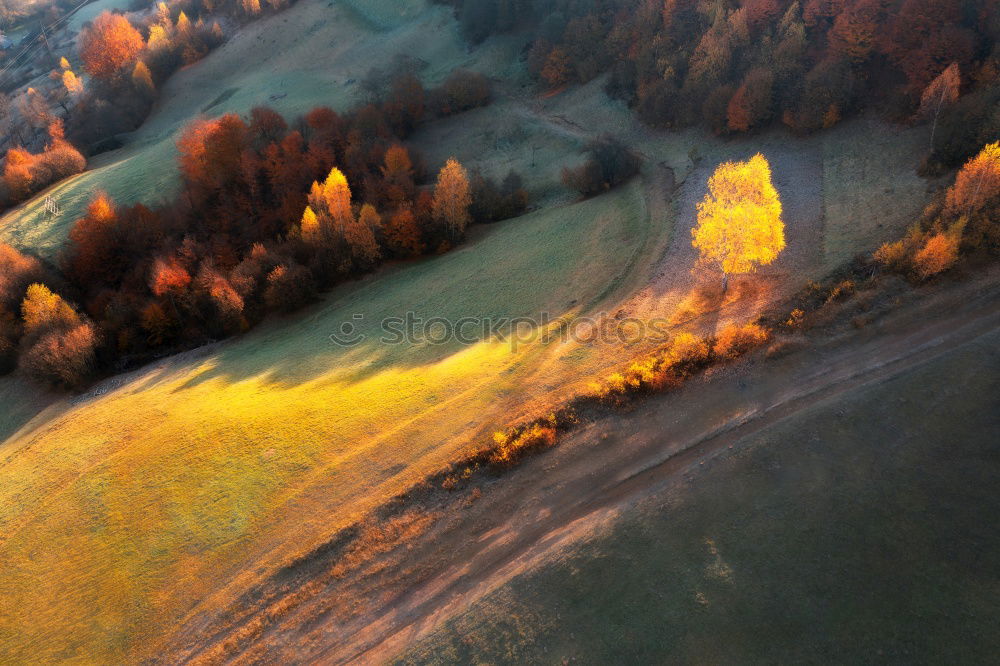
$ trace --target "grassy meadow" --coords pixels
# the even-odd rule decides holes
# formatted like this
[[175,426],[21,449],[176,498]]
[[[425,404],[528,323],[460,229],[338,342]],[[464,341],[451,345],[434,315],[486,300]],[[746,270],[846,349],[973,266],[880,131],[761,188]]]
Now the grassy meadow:
[[[0,661],[89,657],[104,662],[119,661],[150,645],[160,632],[191,609],[212,609],[227,598],[218,581],[244,586],[259,572],[320,541],[364,510],[419,478],[520,410],[602,367],[607,358],[559,345],[527,345],[514,352],[506,343],[486,340],[470,347],[424,343],[391,346],[378,344],[381,319],[411,311],[423,317],[575,315],[590,312],[607,296],[607,283],[657,228],[649,227],[638,183],[568,209],[555,208],[499,225],[449,255],[394,268],[387,274],[343,287],[310,312],[267,324],[239,339],[165,361],[99,389],[5,444],[0,493],[0,618]],[[338,348],[328,337],[358,313],[367,340],[355,348]],[[544,366],[545,382],[532,378]]]

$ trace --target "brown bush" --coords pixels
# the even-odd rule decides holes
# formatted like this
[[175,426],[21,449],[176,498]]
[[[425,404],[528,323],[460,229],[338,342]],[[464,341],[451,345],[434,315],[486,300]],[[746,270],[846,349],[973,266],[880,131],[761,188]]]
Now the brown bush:
[[793,335],[795,336],[782,337],[775,340],[767,349],[764,356],[769,359],[775,359],[780,358],[801,350],[807,347],[808,343],[805,337],[801,335]]
[[438,92],[438,114],[443,115],[452,115],[489,104],[492,96],[492,87],[488,78],[482,74],[466,70],[456,70],[445,81]]
[[305,267],[295,264],[289,266],[281,265],[275,268],[268,274],[267,285],[264,295],[265,301],[270,308],[288,312],[296,310],[314,299],[316,294],[316,288],[311,273]]
[[8,205],[22,201],[52,184],[69,176],[82,172],[86,167],[86,161],[82,154],[62,138],[62,123],[57,122],[49,129],[54,141],[41,153],[33,154],[20,148],[13,148],[8,151],[5,161],[3,172],[4,195]]
[[568,187],[577,191],[585,197],[594,195],[615,188],[632,178],[639,171],[640,161],[625,145],[613,137],[603,136],[587,145],[588,160],[577,168],[564,168],[562,174],[563,183]]
[[57,329],[44,333],[21,352],[19,367],[27,375],[37,380],[62,388],[79,388],[91,378],[95,369],[95,351],[97,344],[97,335],[93,325],[88,322],[83,322],[67,329]]
[[24,293],[28,285],[43,280],[44,272],[40,263],[37,259],[22,254],[7,244],[0,243],[0,307],[6,306],[11,312],[18,307],[24,297]]
[[846,300],[853,296],[856,290],[856,284],[851,280],[843,280],[831,288],[827,298],[827,302],[840,301]]

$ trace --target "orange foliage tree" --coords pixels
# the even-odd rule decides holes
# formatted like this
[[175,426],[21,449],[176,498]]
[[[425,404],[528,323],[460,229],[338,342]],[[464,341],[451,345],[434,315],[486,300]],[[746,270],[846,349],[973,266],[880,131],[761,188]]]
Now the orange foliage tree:
[[99,192],[88,205],[85,215],[75,222],[69,234],[73,250],[67,255],[66,266],[69,275],[84,284],[109,283],[118,272],[117,268],[126,260],[113,251],[112,237],[118,233],[117,225],[118,219],[114,204],[105,193]]
[[946,210],[953,215],[972,215],[993,199],[1000,196],[1000,141],[987,145],[958,172],[954,185],[948,190],[946,198]]
[[837,16],[829,33],[829,42],[831,51],[858,64],[865,62],[871,55],[875,46],[883,11],[883,0],[856,0]]
[[384,226],[383,231],[386,243],[391,252],[403,257],[417,256],[423,252],[424,248],[421,238],[421,232],[411,207],[407,206],[399,209],[390,217]]
[[720,165],[708,182],[709,192],[698,206],[697,225],[692,231],[692,245],[701,252],[700,262],[718,267],[724,273],[723,290],[727,287],[729,274],[752,272],[759,265],[767,265],[774,261],[785,247],[784,226],[779,195],[772,183],[769,163],[760,153],[745,162],[727,162]]
[[439,174],[434,194],[434,217],[445,224],[453,238],[461,237],[471,219],[469,209],[472,203],[468,175],[464,168],[455,158],[450,158]]
[[150,281],[150,289],[155,296],[172,296],[183,291],[190,285],[192,280],[190,275],[185,268],[178,263],[176,259],[172,258],[165,259],[159,258],[154,262]]
[[104,11],[94,21],[91,27],[85,30],[81,38],[80,47],[80,55],[87,73],[96,78],[111,79],[118,75],[123,69],[132,65],[144,47],[144,41],[141,34],[135,29],[125,16]]
[[943,271],[950,267],[957,261],[961,236],[962,225],[958,224],[956,228],[943,232],[936,233],[928,237],[922,248],[914,255],[913,262],[914,269],[921,278],[926,279]]

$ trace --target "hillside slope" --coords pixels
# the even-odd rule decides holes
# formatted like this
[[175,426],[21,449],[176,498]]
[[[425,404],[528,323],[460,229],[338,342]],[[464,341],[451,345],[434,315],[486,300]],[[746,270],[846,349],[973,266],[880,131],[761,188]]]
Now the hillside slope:
[[[180,129],[199,113],[243,112],[260,103],[294,115],[320,103],[344,109],[355,102],[356,79],[402,52],[426,60],[425,78],[432,84],[459,65],[504,75],[494,106],[423,127],[412,140],[432,167],[452,156],[499,176],[514,167],[523,173],[539,211],[474,233],[470,242],[451,254],[392,267],[357,283],[344,285],[307,312],[271,321],[240,338],[177,356],[102,383],[82,397],[47,396],[13,378],[0,379],[4,410],[0,420],[0,603],[0,661],[79,660],[122,662],[152,656],[173,628],[216,618],[286,563],[296,560],[371,509],[517,417],[542,410],[638,352],[642,346],[532,343],[516,349],[485,338],[472,345],[416,343],[391,346],[377,344],[380,320],[410,311],[426,318],[499,317],[667,317],[675,327],[709,332],[729,320],[747,318],[844,260],[900,233],[927,199],[926,184],[913,170],[925,142],[926,129],[902,129],[864,118],[808,139],[796,140],[780,129],[730,143],[694,132],[657,133],[640,126],[622,105],[607,100],[599,82],[540,100],[515,86],[523,76],[517,40],[492,40],[469,53],[447,8],[422,2],[300,0],[293,8],[248,26],[223,47],[171,79],[153,116],[119,151],[97,158],[94,168],[51,189],[64,211],[58,218],[42,216],[42,196],[0,219],[0,239],[54,259],[74,217],[98,188],[120,201],[154,203],[177,183],[174,142]],[[778,185],[787,202],[790,246],[785,258],[753,279],[738,281],[725,301],[712,295],[717,279],[694,273],[689,231],[710,170],[719,162],[760,151],[772,158]],[[586,141],[608,131],[622,137],[644,156],[643,176],[619,190],[580,203],[559,184],[559,174]],[[345,322],[357,323],[368,338],[354,349],[337,348],[329,338]]]
[[677,392],[642,401],[633,412],[597,420],[511,473],[450,494],[420,493],[361,539],[363,559],[334,542],[266,582],[219,617],[201,616],[182,628],[169,651],[208,664],[222,654],[253,663],[377,663],[396,657],[407,663],[671,661],[778,659],[819,662],[831,649],[853,661],[900,660],[920,654],[980,663],[997,647],[991,627],[1000,580],[995,534],[981,520],[997,510],[994,489],[1000,473],[997,445],[1000,296],[995,273],[975,284],[924,291],[864,332],[813,336],[811,346],[779,359],[758,359],[721,369]]
[[[683,453],[586,475],[597,461],[580,464],[574,476],[589,483],[563,495],[559,527],[480,579],[474,564],[460,581],[464,595],[440,596],[415,612],[390,615],[404,629],[385,651],[366,652],[366,659],[404,649],[398,663],[576,662],[598,664],[619,661],[667,663],[826,662],[832,653],[843,663],[988,662],[1000,647],[993,625],[1000,596],[1000,544],[992,518],[1000,508],[996,491],[1000,473],[1000,299],[994,283],[988,295],[966,290],[857,344],[847,341],[805,352],[813,359],[752,366],[687,395],[655,400],[634,415],[598,424],[575,440],[576,452],[560,452],[535,467],[558,470],[573,455],[625,458],[646,448],[677,451],[694,416],[669,411],[708,391],[733,403],[730,421]],[[825,387],[794,401],[765,409],[774,380],[786,382],[786,398],[793,398],[820,376]],[[538,487],[538,495],[516,509],[523,516],[552,503],[547,488]],[[442,625],[420,619],[446,616],[445,605],[459,614]],[[558,537],[568,531],[585,537],[575,541]],[[466,602],[481,592],[486,596],[469,607]]]

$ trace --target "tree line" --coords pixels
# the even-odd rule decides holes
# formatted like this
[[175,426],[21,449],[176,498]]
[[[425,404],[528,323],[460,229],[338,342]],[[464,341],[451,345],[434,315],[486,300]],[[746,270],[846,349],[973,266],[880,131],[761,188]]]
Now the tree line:
[[468,224],[494,221],[523,213],[528,201],[519,176],[511,173],[499,183],[450,159],[435,176],[403,143],[410,130],[432,115],[426,100],[444,100],[448,110],[469,104],[469,91],[486,85],[479,75],[458,71],[437,91],[425,91],[416,79],[392,86],[407,89],[406,104],[396,92],[344,115],[322,106],[291,123],[270,108],[254,108],[246,118],[233,114],[192,122],[178,140],[181,189],[171,203],[153,209],[141,204],[122,206],[100,193],[73,227],[57,271],[8,247],[0,248],[0,365],[8,371],[17,365],[31,375],[59,386],[80,386],[97,372],[123,369],[163,354],[246,331],[270,312],[294,310],[312,301],[318,292],[371,271],[386,261],[446,251],[463,240]]
[[[585,83],[607,73],[609,95],[625,100],[647,124],[668,128],[703,124],[719,134],[748,132],[778,121],[801,133],[826,128],[866,108],[877,107],[894,120],[910,120],[931,115],[944,126],[930,149],[930,165],[936,169],[957,167],[1000,131],[1000,119],[994,111],[1000,94],[1000,14],[990,0],[614,0],[438,0],[454,6],[466,38],[477,43],[496,33],[526,33],[530,42],[526,56],[529,71],[542,86],[555,89],[570,83]],[[953,75],[947,81],[957,94],[933,95],[928,109],[927,88],[950,67]],[[970,98],[963,108],[954,108],[958,90]]]

